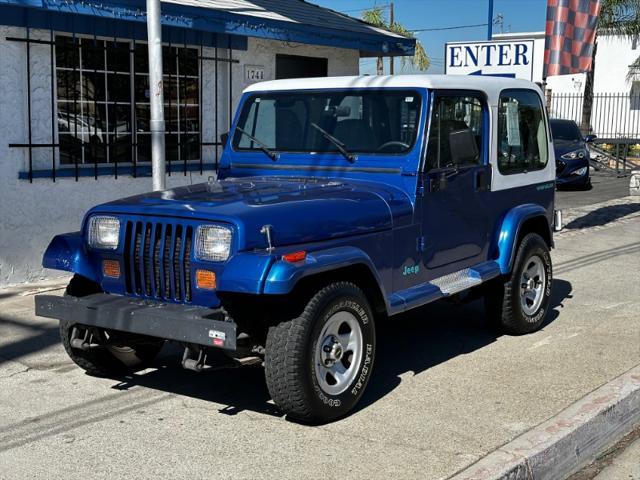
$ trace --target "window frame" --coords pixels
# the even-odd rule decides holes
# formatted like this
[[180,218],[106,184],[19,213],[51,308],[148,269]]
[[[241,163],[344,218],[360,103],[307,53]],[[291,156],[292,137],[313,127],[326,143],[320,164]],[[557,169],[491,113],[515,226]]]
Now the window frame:
[[[94,102],[87,100],[84,94],[83,73],[97,73],[104,76],[105,96],[108,87],[109,75],[128,75],[129,93],[129,101],[116,101],[105,98],[96,102],[105,112],[105,119],[107,126],[103,134],[110,137],[108,144],[104,144],[98,147],[105,150],[105,157],[104,161],[87,160],[85,150],[92,147],[87,143],[84,148],[80,147],[81,156],[77,159],[77,168],[111,167],[116,164],[124,168],[136,166],[143,167],[151,165],[151,159],[140,159],[140,147],[138,135],[151,137],[151,132],[139,132],[137,126],[140,119],[136,109],[140,106],[149,106],[150,102],[137,101],[136,95],[136,79],[142,80],[150,73],[139,71],[135,66],[135,52],[134,47],[142,45],[147,46],[148,42],[131,38],[97,36],[71,33],[62,31],[53,31],[54,44],[59,37],[80,39],[81,43],[78,47],[77,68],[58,66],[57,55],[57,45],[54,45],[53,66],[54,77],[53,100],[55,110],[52,114],[55,126],[55,143],[60,144],[61,136],[75,136],[75,131],[60,132],[58,120],[61,104],[77,105],[79,119],[83,116],[82,105]],[[196,61],[197,75],[181,75],[179,67],[180,62],[179,53],[181,49],[194,50],[198,59],[201,54],[200,46],[189,44],[163,43],[162,47],[177,49],[175,56],[175,71],[170,74],[163,74],[163,78],[168,76],[176,82],[176,101],[165,99],[165,109],[170,106],[177,109],[177,129],[165,132],[178,137],[177,156],[170,161],[176,163],[197,163],[204,160],[199,158],[181,158],[189,147],[180,148],[181,137],[195,136],[200,139],[198,145],[202,143],[203,134],[202,115],[198,112],[198,130],[182,128],[180,124],[184,121],[181,110],[197,107],[199,112],[203,107],[203,92],[196,92],[196,103],[181,103],[181,83],[185,79],[195,81],[198,89],[204,86],[202,62]],[[82,63],[83,47],[82,42],[93,41],[108,43],[127,43],[129,58],[129,72],[122,72],[118,70],[109,70],[107,61],[108,49],[104,48],[103,69],[84,68]],[[130,160],[114,160],[112,150],[116,144],[110,141],[118,135],[115,128],[111,132],[109,120],[109,109],[125,105],[129,107],[131,131],[121,135],[132,135]],[[58,93],[58,72],[73,72],[77,72],[80,88],[80,98],[75,101],[67,99],[60,99]],[[62,162],[61,146],[56,155],[56,168],[62,170],[72,170],[76,168],[76,162]],[[77,136],[92,135],[93,129],[78,131]]]
[[[550,151],[549,144],[553,137],[550,123],[547,116],[547,111],[542,100],[536,91],[532,89],[520,88],[508,88],[500,91],[497,100],[496,125],[496,167],[499,174],[506,177],[544,171],[548,167],[550,160]],[[503,98],[514,93],[524,93],[534,95],[539,103],[540,111],[542,115],[541,119],[544,124],[545,139],[544,146],[546,153],[546,160],[543,166],[539,168],[527,169],[521,171],[509,172],[504,172],[501,168],[500,156],[501,150],[499,143],[501,130],[500,117],[501,102]]]
[[441,97],[471,97],[479,100],[482,108],[482,139],[480,151],[480,163],[465,165],[457,167],[457,170],[465,170],[489,165],[490,159],[491,119],[488,96],[484,91],[479,90],[435,89],[431,91],[428,115],[425,120],[427,123],[424,136],[424,145],[420,168],[420,173],[429,173],[448,172],[456,169],[456,167],[446,167],[428,168],[427,162],[428,154],[428,145],[431,134],[432,120],[437,99]]

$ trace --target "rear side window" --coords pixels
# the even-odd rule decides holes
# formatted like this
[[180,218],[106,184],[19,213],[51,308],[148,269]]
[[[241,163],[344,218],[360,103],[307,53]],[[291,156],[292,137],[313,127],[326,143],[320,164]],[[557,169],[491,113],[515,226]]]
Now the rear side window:
[[535,92],[526,90],[506,90],[501,93],[498,112],[498,170],[504,175],[521,173],[543,169],[548,164],[548,146],[547,131],[544,119],[543,107],[539,97]]

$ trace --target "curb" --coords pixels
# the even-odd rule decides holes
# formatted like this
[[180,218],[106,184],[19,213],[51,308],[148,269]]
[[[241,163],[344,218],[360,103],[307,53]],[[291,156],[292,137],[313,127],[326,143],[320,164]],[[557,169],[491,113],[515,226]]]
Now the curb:
[[563,479],[590,463],[602,452],[640,424],[640,364],[619,377],[599,388],[566,409],[556,416],[525,433],[481,459],[460,473],[453,476],[450,480],[539,480],[543,479],[556,480]]

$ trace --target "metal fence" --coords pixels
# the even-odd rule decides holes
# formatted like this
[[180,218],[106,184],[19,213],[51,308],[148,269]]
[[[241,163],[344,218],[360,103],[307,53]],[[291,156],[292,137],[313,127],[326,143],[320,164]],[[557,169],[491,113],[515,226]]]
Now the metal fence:
[[[640,94],[620,93],[598,93],[593,95],[593,104],[590,124],[587,129],[592,133],[603,138],[640,138]],[[552,93],[549,102],[549,111],[551,118],[573,120],[582,128],[582,114],[584,102],[584,95],[571,93]]]

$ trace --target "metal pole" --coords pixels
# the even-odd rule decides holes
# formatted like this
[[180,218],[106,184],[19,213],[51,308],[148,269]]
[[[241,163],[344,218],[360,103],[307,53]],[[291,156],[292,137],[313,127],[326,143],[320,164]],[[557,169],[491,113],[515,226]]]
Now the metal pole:
[[487,40],[490,41],[492,40],[493,25],[494,11],[494,0],[488,0],[489,4],[488,18],[488,22]]
[[166,187],[165,140],[164,100],[163,85],[163,68],[162,45],[161,14],[160,0],[147,0],[147,19],[148,41],[150,98],[151,116],[150,122],[151,140],[152,170],[153,191],[164,190]]
[[[394,5],[391,1],[389,6],[390,12],[390,22],[389,26],[392,31],[393,31],[395,19],[394,18]],[[394,57],[392,54],[389,58],[390,62],[390,74],[394,76]]]

